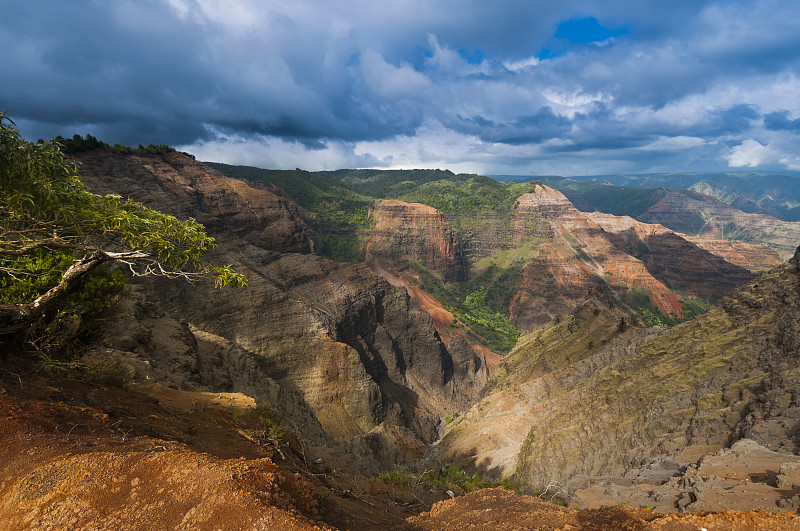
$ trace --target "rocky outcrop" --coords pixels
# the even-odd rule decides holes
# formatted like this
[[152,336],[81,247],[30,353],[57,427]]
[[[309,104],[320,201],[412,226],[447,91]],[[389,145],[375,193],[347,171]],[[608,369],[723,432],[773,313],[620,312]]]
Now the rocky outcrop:
[[275,251],[309,253],[314,251],[310,231],[302,219],[297,205],[277,188],[230,178],[178,152],[161,155],[116,155],[103,149],[79,153],[75,156],[80,165],[81,178],[93,192],[103,194],[112,193],[143,202],[183,219],[193,217],[207,228],[209,232],[226,237],[236,237],[259,247]]
[[[291,426],[314,444],[326,444],[346,448],[372,470],[419,458],[424,444],[435,440],[441,416],[469,405],[486,379],[486,371],[472,349],[457,349],[455,359],[441,341],[430,318],[403,289],[395,288],[364,265],[336,263],[318,256],[287,251],[311,251],[311,244],[297,207],[274,190],[223,177],[178,153],[162,156],[119,156],[101,152],[83,156],[81,171],[87,186],[94,191],[120,193],[156,209],[181,216],[189,213],[206,224],[219,243],[208,261],[231,264],[248,278],[248,287],[241,290],[217,290],[208,284],[193,285],[162,279],[146,281],[143,289],[174,319],[187,322],[196,343],[197,381],[211,389],[245,392],[261,403],[279,403],[284,410],[299,413],[288,418]],[[417,447],[417,455],[405,449]]]
[[522,219],[533,216],[538,216],[551,225],[553,232],[553,243],[565,257],[579,262],[581,268],[596,286],[604,283],[621,295],[633,288],[644,290],[661,312],[667,315],[675,315],[681,312],[679,297],[648,271],[643,262],[634,256],[619,249],[604,229],[586,214],[577,210],[562,193],[545,186],[537,186],[533,193],[526,194],[518,198],[517,216]]
[[714,239],[732,239],[766,245],[777,252],[780,258],[785,260],[791,257],[800,239],[800,222],[787,222],[762,214],[752,214],[743,212],[710,196],[703,196],[702,201],[676,191],[667,191],[664,197],[636,218],[646,223],[658,223],[679,232]]
[[725,448],[746,437],[773,451],[796,454],[799,449],[794,430],[800,419],[800,370],[797,363],[800,352],[800,254],[788,263],[763,275],[728,296],[701,317],[670,329],[651,328],[636,334],[620,326],[605,303],[580,308],[569,317],[544,326],[522,337],[516,349],[503,361],[487,385],[486,396],[448,430],[439,448],[444,456],[497,476],[511,475],[535,488],[544,488],[551,484],[564,486],[574,477],[599,475],[621,477],[639,473],[657,460],[672,460],[685,466],[705,455]]
[[688,241],[684,237],[660,225],[642,223],[630,218],[595,212],[587,213],[578,211],[561,192],[545,186],[537,186],[535,191],[518,198],[515,241],[519,246],[530,239],[525,233],[526,227],[539,226],[538,233],[543,235],[542,224],[549,225],[551,236],[538,246],[538,254],[526,265],[524,279],[512,300],[511,312],[516,324],[524,329],[570,311],[585,298],[587,291],[594,287],[605,287],[623,299],[633,290],[644,292],[664,315],[678,315],[681,311],[679,292],[705,299],[720,297],[753,277],[745,268],[734,265]]
[[684,236],[684,238],[699,247],[721,258],[730,263],[755,273],[765,272],[777,266],[782,262],[776,251],[763,245],[730,240],[718,240],[701,237]]
[[659,514],[641,506],[609,504],[601,508],[576,510],[561,506],[567,503],[559,500],[559,505],[546,502],[535,496],[520,496],[507,489],[498,487],[491,489],[482,489],[457,498],[438,502],[429,511],[407,519],[413,529],[423,531],[437,531],[443,529],[502,529],[515,530],[542,529],[566,531],[622,530],[645,530],[649,531],[687,529],[779,529],[788,531],[800,529],[800,518],[791,512],[784,514],[771,514],[760,511],[734,511],[691,514]]
[[444,281],[459,281],[465,279],[465,262],[458,234],[439,211],[431,207],[418,203],[410,203],[394,200],[385,200],[378,203],[372,215],[375,221],[374,234],[366,246],[365,261],[367,263],[394,269],[409,259],[421,262],[425,267],[440,274]]
[[646,506],[660,512],[694,512],[717,511],[729,509],[780,512],[797,509],[800,504],[800,476],[800,456],[772,451],[750,439],[744,438],[726,448],[704,456],[695,463],[684,464],[668,459],[657,459],[642,469],[630,470],[624,477],[580,476],[571,479],[567,484],[570,505],[585,508],[598,508],[606,505],[624,503],[635,507]]
[[[589,219],[599,225],[606,232],[613,235],[612,240],[618,249],[626,249],[630,255],[640,260],[651,274],[673,290],[703,299],[717,299],[753,278],[753,274],[747,269],[731,262],[681,234],[676,233],[660,225],[641,223],[627,216],[616,216],[599,213],[592,213],[587,215]],[[720,253],[729,248],[717,240],[709,240],[709,247]],[[770,249],[753,245],[753,247],[764,252],[764,261],[777,256]],[[778,265],[781,261],[777,260],[771,266]]]

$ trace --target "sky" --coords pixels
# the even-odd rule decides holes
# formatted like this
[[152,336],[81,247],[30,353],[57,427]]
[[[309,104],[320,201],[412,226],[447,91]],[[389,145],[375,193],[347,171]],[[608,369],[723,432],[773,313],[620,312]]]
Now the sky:
[[113,145],[168,144],[204,160],[265,167],[316,170],[346,168],[436,168],[480,174],[547,175],[800,169],[800,0],[372,0],[2,0],[0,8],[0,105],[28,140],[88,133]]

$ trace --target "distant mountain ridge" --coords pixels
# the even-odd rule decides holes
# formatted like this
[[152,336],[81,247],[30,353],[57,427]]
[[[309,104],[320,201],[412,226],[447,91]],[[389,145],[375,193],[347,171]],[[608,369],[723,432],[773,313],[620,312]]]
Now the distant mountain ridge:
[[[666,188],[676,190],[688,190],[711,196],[744,212],[772,216],[784,221],[800,221],[800,171],[787,171],[775,172],[683,173],[624,174],[585,176],[567,178],[554,176],[518,176],[498,175],[492,177],[505,181],[539,179],[563,191],[556,183],[560,181],[575,181],[583,183],[605,183],[620,187],[647,189]],[[615,213],[600,207],[600,210]],[[592,191],[598,190],[595,186]]]
[[[540,177],[541,181],[565,194],[581,210],[587,212],[598,211],[623,216],[629,216],[646,223],[657,223],[687,235],[767,245],[776,251],[783,261],[791,257],[800,238],[800,222],[782,220],[768,214],[745,212],[705,193],[712,191],[706,184],[699,184],[693,189],[679,189],[679,185],[689,183],[686,175],[670,183],[668,174],[661,177],[647,176],[647,179],[637,180],[622,176],[604,176],[589,180],[581,180],[558,177]],[[794,197],[800,198],[800,178],[785,176],[785,204],[800,206]],[[645,184],[669,184],[670,187],[648,188],[635,186]],[[607,177],[622,183],[634,183],[617,185],[604,178]],[[737,182],[732,176],[729,182]],[[758,185],[751,185],[754,190]],[[753,208],[758,211],[765,209]]]

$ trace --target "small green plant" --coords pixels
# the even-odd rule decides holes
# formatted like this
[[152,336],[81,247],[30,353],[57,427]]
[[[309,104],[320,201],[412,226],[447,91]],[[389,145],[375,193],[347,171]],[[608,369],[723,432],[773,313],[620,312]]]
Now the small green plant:
[[130,377],[125,369],[117,359],[96,367],[89,367],[88,372],[90,379],[94,382],[120,388],[126,388],[130,383]]
[[448,424],[452,423],[453,421],[459,417],[460,413],[457,411],[447,415],[444,418],[445,423]]
[[454,465],[447,464],[437,469],[425,472],[421,478],[422,482],[432,487],[439,488],[450,488],[457,485],[465,493],[470,492],[490,486],[476,473],[470,476],[463,470]]
[[504,489],[512,491],[518,494],[520,493],[519,485],[517,483],[513,482],[511,478],[507,477],[502,479],[501,484]]
[[62,363],[50,356],[46,354],[42,353],[38,357],[42,364],[43,368],[52,373],[63,373],[67,371],[67,367]]
[[383,483],[388,485],[403,486],[410,483],[412,477],[410,473],[395,470],[383,474],[379,474],[378,477]]
[[231,405],[230,405],[225,408],[231,416],[231,418],[234,423],[238,423],[241,419],[241,413],[235,406]]
[[283,440],[286,429],[271,419],[270,411],[265,408],[258,407],[262,421],[263,428],[258,435],[263,444],[270,440],[275,446],[279,446]]

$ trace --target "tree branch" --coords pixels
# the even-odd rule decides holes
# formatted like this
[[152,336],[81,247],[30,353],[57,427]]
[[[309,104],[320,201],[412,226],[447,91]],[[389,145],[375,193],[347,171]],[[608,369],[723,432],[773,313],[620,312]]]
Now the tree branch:
[[64,274],[59,284],[52,288],[32,302],[25,304],[0,304],[0,335],[16,332],[26,328],[46,314],[50,310],[54,308],[67,297],[78,290],[91,272],[104,262],[115,259],[113,255],[135,254],[133,253],[106,253],[102,251],[97,251],[89,257],[75,261]]
[[[0,247],[0,254],[15,256],[22,256],[36,249],[43,248],[74,249],[74,247],[60,237],[55,237],[48,239],[35,241],[31,243],[18,248],[6,248]],[[4,242],[4,244],[14,244],[9,242]]]

